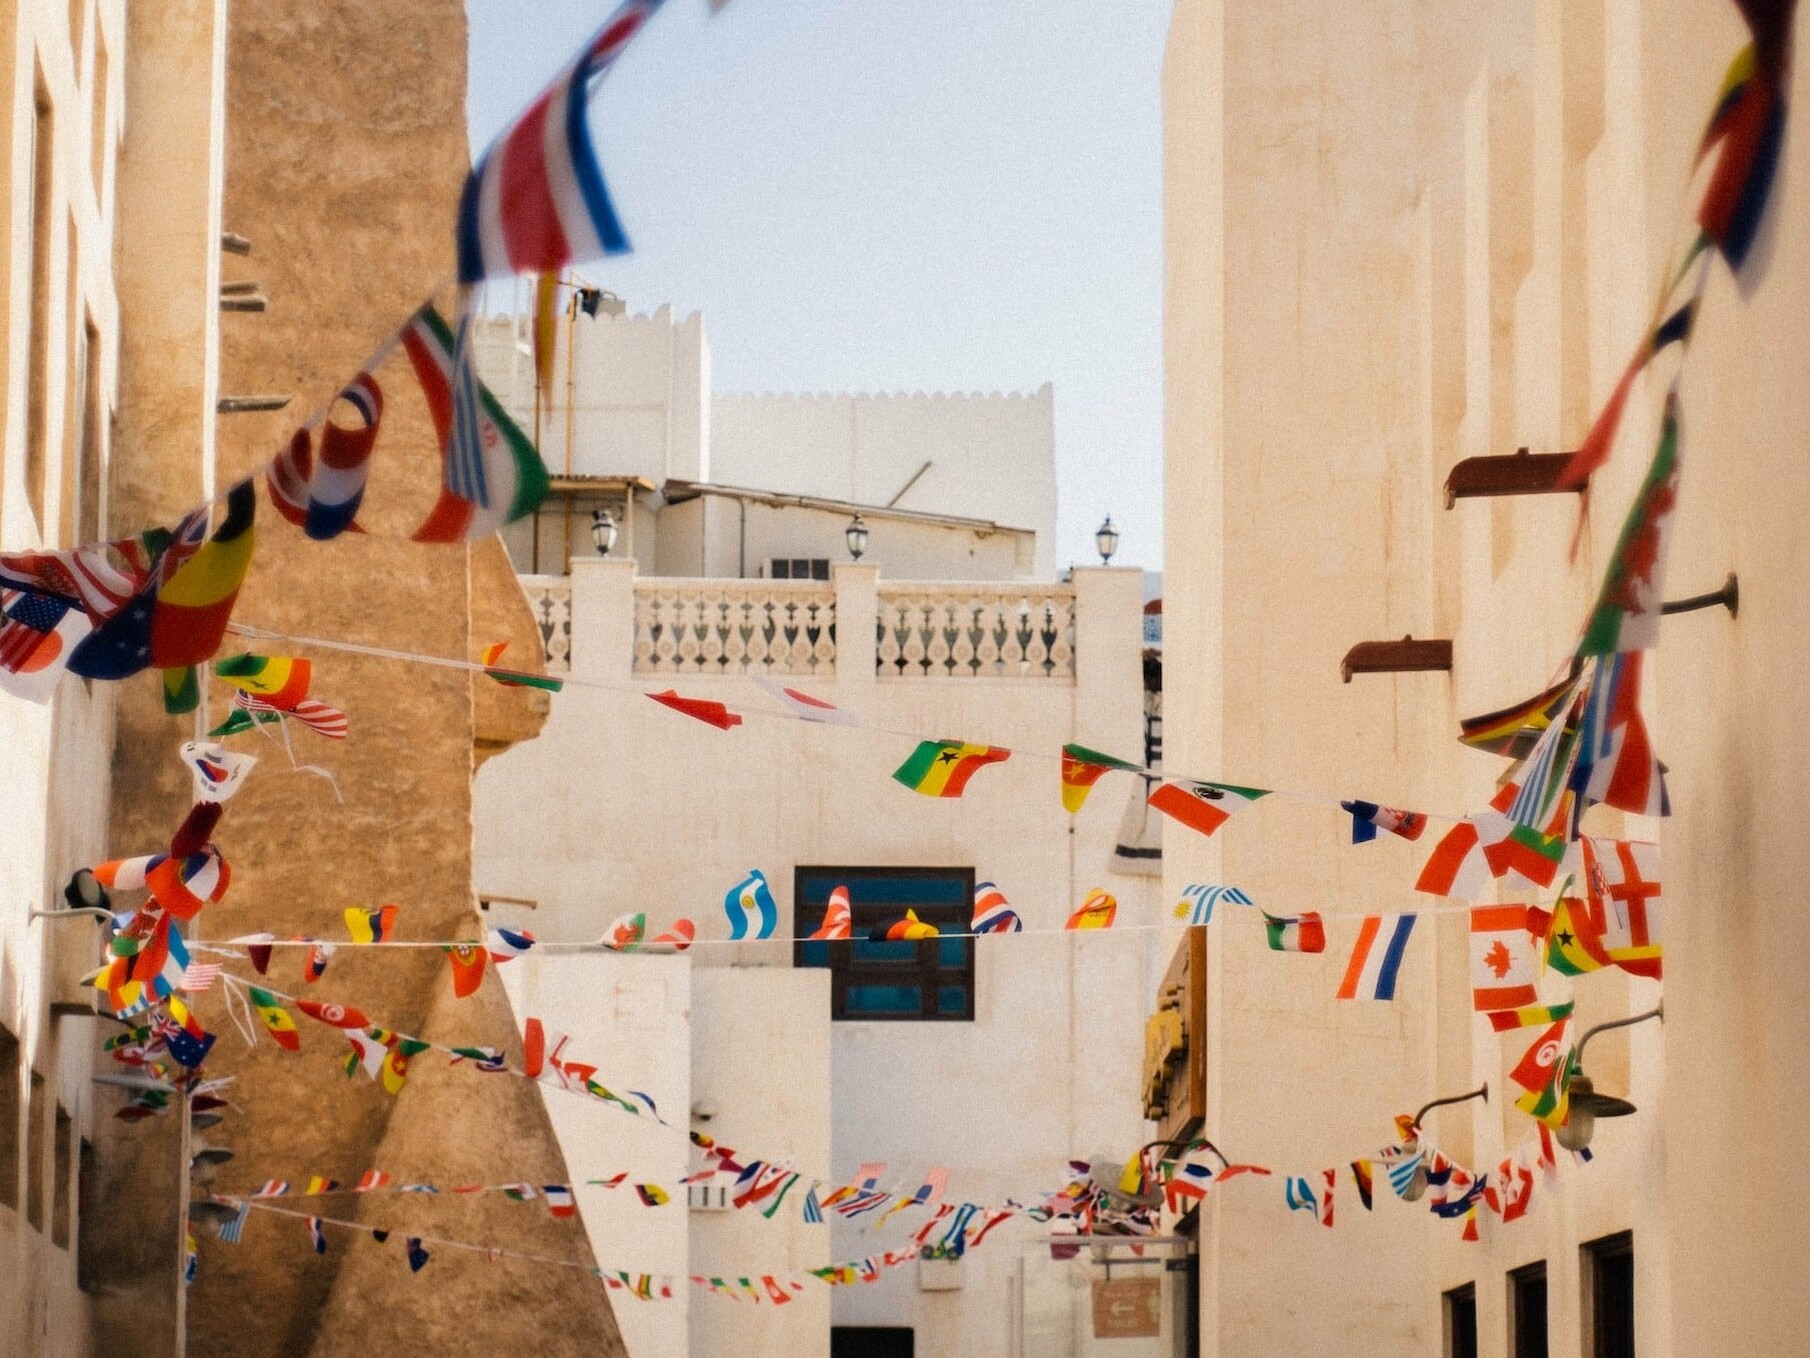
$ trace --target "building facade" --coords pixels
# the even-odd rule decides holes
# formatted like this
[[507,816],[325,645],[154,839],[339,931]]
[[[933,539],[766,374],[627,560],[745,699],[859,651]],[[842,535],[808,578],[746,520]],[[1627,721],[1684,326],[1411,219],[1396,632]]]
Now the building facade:
[[[1615,456],[1588,494],[1446,500],[1442,483],[1461,457],[1575,450],[1646,325],[1677,227],[1695,204],[1691,162],[1724,65],[1749,37],[1737,7],[1712,0],[1611,0],[1371,7],[1177,0],[1165,67],[1166,626],[1165,756],[1169,770],[1460,815],[1484,805],[1505,763],[1457,745],[1458,720],[1536,693],[1568,656],[1655,443],[1660,387],[1636,386]],[[1712,266],[1681,390],[1684,468],[1667,594],[1711,591],[1739,572],[1741,614],[1702,611],[1666,621],[1646,701],[1676,814],[1665,822],[1594,810],[1586,832],[1661,841],[1668,917],[1664,985],[1611,969],[1576,978],[1580,1027],[1665,1006],[1664,1018],[1594,1040],[1589,1073],[1639,1111],[1598,1127],[1589,1166],[1566,1164],[1526,1219],[1482,1222],[1480,1242],[1379,1192],[1374,1214],[1341,1197],[1335,1230],[1317,1230],[1262,1191],[1226,1186],[1200,1214],[1202,1353],[1607,1354],[1785,1353],[1808,1326],[1795,1289],[1810,1240],[1762,1168],[1789,1162],[1807,1034],[1783,964],[1807,927],[1779,896],[1802,853],[1789,829],[1792,685],[1779,681],[1805,637],[1788,461],[1805,432],[1800,359],[1793,346],[1810,280],[1801,251],[1804,140],[1789,135],[1762,239],[1740,280]],[[1344,1163],[1391,1138],[1391,1115],[1488,1083],[1490,1098],[1431,1112],[1427,1133],[1460,1163],[1489,1170],[1532,1132],[1507,1077],[1530,1035],[1499,1037],[1471,1010],[1465,916],[1412,889],[1432,838],[1354,846],[1336,809],[1270,799],[1209,840],[1174,833],[1165,844],[1166,883],[1233,882],[1273,911],[1327,910],[1329,953],[1318,961],[1268,953],[1254,925],[1216,927],[1209,964],[1207,1134],[1234,1159],[1311,1169]],[[1333,999],[1358,914],[1422,910],[1392,1005]],[[1339,676],[1350,646],[1409,635],[1452,642],[1450,672]]]
[[[569,575],[546,554],[522,582],[540,618],[549,668],[570,677],[539,738],[486,763],[477,782],[476,875],[492,918],[565,943],[593,942],[618,915],[644,910],[650,938],[681,916],[696,920],[699,941],[684,957],[531,954],[506,970],[521,1013],[541,1016],[614,1083],[645,1089],[719,1142],[839,1184],[873,1161],[906,1192],[940,1166],[949,1200],[997,1204],[1057,1187],[1070,1157],[1122,1154],[1144,1128],[1134,1110],[1140,1010],[1163,954],[1158,881],[1114,867],[1120,825],[1143,780],[1113,774],[1072,819],[1059,799],[1059,747],[1071,740],[1138,760],[1144,741],[1140,574],[1125,568],[1080,569],[1058,584],[1044,566],[1055,511],[1049,397],[700,396],[692,376],[705,349],[698,317],[675,325],[664,310],[649,318],[576,318],[581,366],[593,335],[609,361],[578,371],[574,486],[589,474],[635,502],[632,552],[603,558],[575,530]],[[742,1305],[693,1289],[688,1302],[623,1312],[624,1340],[636,1358],[702,1353],[821,1354],[875,1352],[906,1330],[919,1357],[1017,1351],[1026,1318],[1022,1250],[1042,1229],[1011,1222],[956,1265],[906,1265],[865,1286],[810,1290],[785,1308]],[[688,1211],[650,1210],[608,1189],[584,1188],[580,1204],[595,1252],[631,1270],[705,1276],[795,1272],[904,1247],[926,1213],[809,1224],[792,1204],[769,1220],[697,1190]],[[931,944],[933,979],[914,945],[859,946],[848,960],[792,939],[817,929],[831,886],[848,886],[858,938],[912,904],[947,932],[967,929],[977,882],[996,882],[1025,922],[1025,934]],[[687,1146],[612,1117],[553,1110],[575,1181],[626,1173],[670,1185],[687,1172]],[[888,777],[920,739],[959,737],[1018,752],[980,773],[959,801],[918,797]],[[751,868],[764,872],[779,910],[773,941],[730,943],[721,901]],[[859,727],[797,721],[754,680],[776,681],[841,707]],[[742,724],[720,732],[648,701],[646,693],[669,687],[740,713]],[[1064,933],[1063,922],[1093,886],[1118,896],[1123,931]],[[708,419],[695,431],[655,408],[667,388]],[[669,383],[625,347],[688,354]],[[866,556],[851,562],[844,530],[855,513],[869,526]],[[634,461],[650,447],[686,448],[684,464]],[[647,368],[651,402],[615,388]],[[559,367],[542,434],[560,428]],[[511,538],[517,565],[533,564],[533,543]],[[486,367],[503,390],[509,378],[494,351]],[[512,404],[532,419],[531,397],[516,386]]]

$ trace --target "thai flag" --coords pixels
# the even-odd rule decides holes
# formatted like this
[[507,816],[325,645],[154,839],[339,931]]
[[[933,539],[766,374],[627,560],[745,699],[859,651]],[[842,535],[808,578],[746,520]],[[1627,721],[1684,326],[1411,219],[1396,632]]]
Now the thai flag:
[[630,247],[607,193],[586,118],[589,89],[606,74],[620,54],[664,0],[626,0],[576,56],[478,160],[464,186],[457,226],[460,281],[465,284],[526,273],[553,273],[574,261],[627,252]]
[[1002,891],[990,881],[976,885],[971,931],[975,934],[1018,932],[1023,930],[1022,920],[1009,905]]

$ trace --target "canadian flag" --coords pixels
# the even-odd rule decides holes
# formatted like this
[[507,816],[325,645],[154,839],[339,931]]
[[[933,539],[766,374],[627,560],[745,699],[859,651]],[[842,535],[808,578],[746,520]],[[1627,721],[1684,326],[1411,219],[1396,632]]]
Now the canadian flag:
[[1470,910],[1470,952],[1474,1010],[1480,1012],[1517,1008],[1534,1004],[1538,998],[1535,986],[1539,965],[1538,949],[1531,930],[1527,905],[1478,905]]

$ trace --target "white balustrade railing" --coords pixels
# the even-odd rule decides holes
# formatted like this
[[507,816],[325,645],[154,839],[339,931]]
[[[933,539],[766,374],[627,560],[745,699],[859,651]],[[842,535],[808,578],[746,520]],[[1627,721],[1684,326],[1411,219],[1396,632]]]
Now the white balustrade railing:
[[1075,650],[1075,596],[1072,586],[991,584],[933,585],[886,585],[879,585],[876,625],[877,669],[880,678],[1029,678],[1073,681]]
[[569,577],[524,575],[518,577],[538,625],[548,673],[562,674],[569,672],[571,667],[572,609],[572,585]]
[[787,675],[834,675],[836,661],[834,588],[824,583],[654,578],[634,582],[634,672],[639,673],[707,674],[764,673]]

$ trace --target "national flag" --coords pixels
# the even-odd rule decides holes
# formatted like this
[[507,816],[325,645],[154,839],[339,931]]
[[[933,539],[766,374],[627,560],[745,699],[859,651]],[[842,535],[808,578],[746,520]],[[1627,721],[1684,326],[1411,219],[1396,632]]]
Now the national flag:
[[[0,586],[7,592],[15,591],[60,600],[97,622],[112,617],[140,592],[169,543],[170,535],[161,529],[129,538],[90,544],[67,550],[0,553]],[[198,537],[186,549],[192,551]]]
[[1289,1176],[1284,1179],[1285,1200],[1290,1210],[1304,1210],[1310,1212],[1320,1224],[1329,1227],[1333,1225],[1333,1188],[1335,1171],[1327,1170],[1321,1175],[1325,1190],[1317,1191],[1306,1176]]
[[752,869],[746,878],[729,889],[724,898],[724,909],[730,923],[732,940],[763,940],[771,937],[777,925],[777,907],[764,874],[759,869]]
[[1322,953],[1325,948],[1325,934],[1321,916],[1315,912],[1305,912],[1297,916],[1276,917],[1263,912],[1268,945],[1272,951],[1291,951],[1307,953]]
[[320,456],[309,481],[307,512],[302,525],[309,539],[326,541],[349,529],[358,531],[354,519],[361,503],[383,408],[383,391],[371,374],[362,372],[339,393],[339,400],[351,408],[359,423],[351,428],[334,422],[329,416],[322,429]]
[[461,284],[528,273],[552,274],[575,262],[627,252],[630,247],[610,201],[591,138],[587,114],[588,95],[613,66],[622,51],[659,7],[663,0],[626,0],[522,113],[500,133],[474,165],[462,192],[456,233]]
[[764,691],[781,701],[793,716],[806,721],[853,726],[860,725],[853,715],[831,703],[793,688],[782,685],[762,675],[750,674],[749,678]]
[[1400,964],[1416,918],[1415,914],[1399,914],[1392,916],[1368,916],[1363,919],[1343,978],[1337,993],[1339,999],[1367,998],[1384,1001],[1393,1001]]
[[636,950],[646,935],[646,916],[644,912],[630,912],[619,916],[607,927],[600,941],[604,947],[614,951],[627,952]]
[[1246,893],[1235,887],[1205,884],[1191,884],[1183,888],[1182,898],[1174,908],[1175,917],[1186,922],[1190,926],[1204,926],[1210,924],[1216,904],[1222,903],[1251,906],[1255,903]]
[[1699,164],[1715,151],[1716,163],[1696,215],[1706,243],[1714,245],[1737,273],[1742,268],[1758,232],[1776,172],[1785,126],[1794,3],[1747,1],[1739,6],[1754,35],[1753,43],[1736,55],[1730,66],[1698,149]]
[[656,693],[650,692],[645,695],[655,702],[722,730],[728,730],[743,723],[743,717],[738,713],[730,711],[721,701],[685,697],[670,689]]
[[315,983],[323,976],[334,950],[334,945],[313,940],[297,938],[310,944],[304,965],[303,978],[306,983]]
[[976,885],[971,930],[975,935],[1023,931],[1022,919],[1009,905],[1003,893],[993,882],[983,882]]
[[211,504],[187,513],[172,533],[159,530],[143,539],[148,545],[154,535],[161,545],[152,549],[137,592],[92,629],[71,651],[65,663],[71,671],[86,678],[116,680],[139,673],[151,664],[151,633],[159,589],[205,542]]
[[149,665],[165,669],[199,665],[217,653],[256,543],[253,528],[256,498],[250,479],[235,484],[227,493],[226,513],[211,537],[158,586],[149,629]]
[[488,938],[488,950],[492,961],[500,964],[526,953],[534,946],[536,940],[531,932],[500,928],[490,931]]
[[1659,980],[1663,973],[1662,919],[1662,887],[1659,870],[1659,845],[1649,842],[1583,838],[1584,865],[1591,917],[1609,961],[1631,973]]
[[1011,755],[1008,749],[951,740],[927,740],[920,743],[911,755],[892,775],[896,781],[922,795],[934,797],[960,797],[973,774],[985,765],[1005,761]]
[[1664,816],[1671,814],[1664,769],[1655,755],[1640,706],[1640,690],[1644,658],[1642,652],[1624,652],[1595,659],[1595,674],[1584,712],[1579,750],[1570,781],[1579,812],[1587,804],[1600,803],[1639,815]]
[[1538,998],[1535,986],[1539,972],[1539,953],[1529,926],[1527,905],[1478,905],[1471,908],[1469,929],[1473,1007],[1478,1012],[1519,1008],[1534,1004]]
[[351,940],[356,943],[367,944],[381,944],[388,940],[399,908],[393,904],[385,904],[378,908],[348,907],[343,912]]
[[1565,1050],[1564,1038],[1569,1019],[1568,1015],[1556,1021],[1544,1034],[1537,1037],[1510,1072],[1510,1077],[1525,1090],[1538,1092],[1550,1084]]
[[233,688],[261,699],[270,707],[279,711],[289,709],[309,694],[312,678],[312,664],[308,658],[262,655],[242,653],[218,659],[213,666],[214,675]]
[[670,1200],[669,1194],[659,1185],[651,1183],[636,1183],[634,1187],[637,1195],[644,1206],[655,1207],[666,1205]]
[[1546,933],[1545,961],[1552,969],[1566,975],[1578,975],[1610,965],[1598,932],[1584,901],[1573,897],[1561,896],[1554,909]]
[[1099,887],[1090,890],[1083,902],[1069,917],[1064,927],[1068,930],[1090,930],[1111,928],[1116,918],[1117,900]]
[[1411,1190],[1418,1171],[1424,1162],[1424,1152],[1414,1144],[1386,1148],[1378,1157],[1383,1161],[1391,1190],[1400,1198],[1404,1199]]
[[1360,1158],[1349,1163],[1354,1183],[1365,1211],[1373,1211],[1373,1163],[1368,1159]]
[[268,932],[236,936],[228,941],[229,943],[244,946],[248,958],[257,972],[261,975],[267,974],[275,937]]
[[1558,1004],[1535,1005],[1492,1011],[1488,1015],[1492,1030],[1499,1033],[1521,1028],[1553,1023],[1570,1015],[1574,1006],[1574,1001],[1566,1001]]
[[418,1272],[430,1262],[430,1255],[423,1245],[421,1237],[405,1237],[406,1256],[411,1272]]
[[450,963],[455,998],[465,998],[477,992],[481,985],[487,959],[487,952],[480,943],[460,943],[444,947]]
[[1568,706],[1580,681],[1581,669],[1574,663],[1566,676],[1530,699],[1506,708],[1461,721],[1460,742],[1470,747],[1514,759],[1525,757],[1558,713]]
[[1518,1096],[1514,1106],[1554,1130],[1566,1124],[1569,1118],[1569,1079],[1578,1067],[1576,1048],[1570,1048],[1560,1055],[1552,1068],[1552,1077],[1543,1088]]
[[532,689],[555,693],[563,691],[564,681],[548,674],[502,668],[497,664],[508,645],[507,640],[485,646],[480,656],[485,675],[503,686]]
[[[346,739],[350,725],[343,711],[313,698],[304,698],[283,709],[273,708],[264,700],[242,691],[234,694],[233,707],[244,711],[254,722],[294,717],[314,732],[330,739]],[[235,733],[223,726],[210,733],[210,737]]]
[[852,917],[848,888],[838,884],[830,893],[822,923],[809,937],[810,941],[837,940],[846,940],[852,937]]
[[388,1186],[391,1181],[391,1176],[385,1172],[373,1169],[365,1172],[357,1182],[352,1191],[362,1193],[381,1190]]
[[431,304],[419,310],[401,332],[401,341],[423,391],[442,451],[442,488],[434,508],[413,536],[416,541],[442,543],[473,542],[536,510],[549,485],[548,473],[536,449],[474,373],[468,342],[471,319],[467,313],[459,317],[457,338]]
[[287,1195],[290,1186],[288,1182],[274,1179],[267,1181],[249,1196],[256,1199],[266,1199]]
[[399,1094],[406,1080],[410,1061],[413,1056],[430,1049],[430,1044],[419,1040],[398,1035],[389,1045],[379,1073],[380,1081],[387,1092],[393,1095]]
[[803,1208],[803,1221],[807,1224],[823,1224],[824,1220],[820,1201],[817,1194],[816,1184],[812,1184],[808,1189]]
[[231,868],[212,844],[197,852],[179,855],[157,855],[152,858],[146,869],[146,884],[158,905],[174,919],[191,920],[205,905],[219,902],[230,885]]
[[913,909],[908,908],[903,918],[888,924],[874,927],[868,934],[871,941],[913,941],[938,937],[940,933],[937,927],[919,919]]
[[324,1255],[327,1251],[327,1243],[320,1217],[309,1216],[304,1219],[314,1253]]
[[1160,784],[1148,797],[1148,805],[1203,835],[1210,836],[1232,815],[1268,794],[1267,790],[1191,780],[1169,780]]
[[245,1225],[251,1210],[248,1201],[241,1200],[233,1217],[219,1225],[217,1232],[218,1237],[223,1243],[236,1244],[240,1243]]
[[353,1007],[331,1002],[319,1002],[307,1000],[297,1000],[297,1007],[303,1014],[328,1026],[344,1030],[370,1028],[370,1020],[359,1010]]
[[564,1219],[574,1217],[577,1210],[573,1193],[570,1186],[565,1184],[549,1184],[542,1186],[542,1193],[552,1217]]
[[338,1189],[338,1182],[326,1176],[311,1175],[299,1195],[312,1197],[333,1193]]
[[1063,745],[1061,757],[1061,792],[1063,807],[1071,814],[1079,812],[1096,782],[1108,772],[1118,770],[1139,773],[1144,772],[1141,765],[1098,752],[1077,744]]
[[211,963],[191,962],[185,969],[179,990],[186,994],[195,994],[202,993],[210,989],[224,971],[223,963]]
[[30,591],[0,588],[0,688],[30,702],[48,703],[72,653],[91,632],[93,623],[89,615],[66,599]]
[[292,1018],[271,993],[257,987],[248,987],[248,995],[253,1007],[278,1046],[287,1051],[298,1051],[300,1047],[299,1033]]
[[395,1035],[387,1030],[373,1027],[364,1029],[345,1029],[344,1034],[351,1048],[343,1063],[344,1073],[351,1078],[361,1067],[373,1081],[381,1080],[384,1063]]
[[659,947],[669,946],[676,952],[685,952],[695,940],[695,923],[687,917],[676,920],[669,930],[656,936],[652,946]]
[[229,751],[217,743],[204,741],[187,741],[180,748],[181,759],[193,775],[196,800],[222,804],[233,796],[258,761],[255,756]]
[[1401,810],[1359,800],[1341,801],[1341,807],[1352,816],[1352,844],[1371,842],[1379,831],[1389,832],[1409,841],[1417,840],[1427,827],[1427,816],[1423,813]]
[[1614,549],[1597,602],[1585,624],[1577,654],[1588,656],[1647,649],[1658,643],[1666,547],[1677,502],[1678,482],[1678,408],[1675,394],[1667,399],[1658,447]]
[[1486,1205],[1506,1223],[1516,1220],[1525,1215],[1531,1203],[1534,1181],[1531,1167],[1526,1162],[1525,1147],[1518,1147],[1515,1152],[1504,1158],[1485,1186],[1483,1195]]

